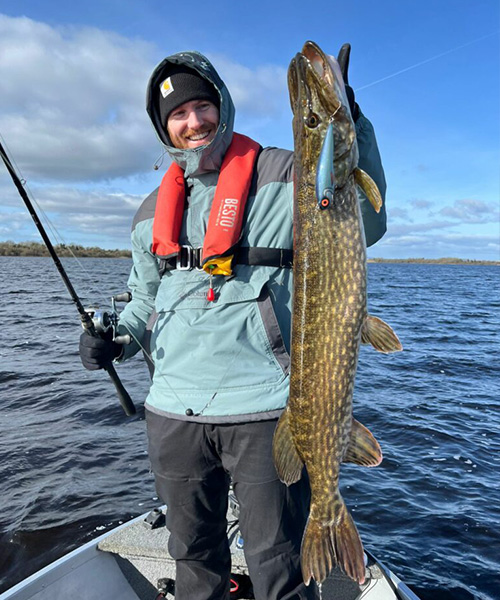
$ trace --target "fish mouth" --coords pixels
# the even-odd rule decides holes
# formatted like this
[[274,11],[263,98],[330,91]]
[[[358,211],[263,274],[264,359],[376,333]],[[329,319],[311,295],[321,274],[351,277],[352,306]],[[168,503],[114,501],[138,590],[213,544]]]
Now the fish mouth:
[[[290,64],[288,72],[288,84],[291,104],[294,114],[299,111],[308,112],[316,112],[321,107],[321,112],[326,116],[331,116],[339,109],[343,102],[338,92],[340,87],[338,79],[343,80],[339,69],[329,58],[313,41],[307,41],[300,52],[295,55]],[[334,70],[336,66],[339,71]]]
[[348,107],[348,102],[344,80],[339,64],[333,57],[326,54],[313,41],[307,41],[302,49],[302,53],[309,61],[322,81],[332,93],[332,89],[338,103]]
[[301,54],[308,59],[310,63],[322,81],[323,80],[329,86],[333,87],[335,83],[335,79],[331,63],[328,58],[320,48],[313,41],[307,41],[302,48]]
[[313,41],[307,41],[300,52],[292,59],[288,71],[288,85],[293,118],[294,145],[298,170],[302,162],[308,165],[304,170],[308,177],[315,173],[325,137],[331,125],[333,132],[333,158],[335,166],[335,180],[337,189],[342,187],[357,164],[358,156],[355,128],[350,111],[341,70],[335,58],[328,56]]

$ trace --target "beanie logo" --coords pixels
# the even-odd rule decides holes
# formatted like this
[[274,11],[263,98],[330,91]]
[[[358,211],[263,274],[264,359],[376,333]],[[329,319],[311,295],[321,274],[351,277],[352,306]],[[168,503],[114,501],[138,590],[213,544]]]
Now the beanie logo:
[[163,81],[160,86],[160,90],[163,97],[164,98],[165,98],[174,91],[174,89],[171,81],[171,77],[169,77]]

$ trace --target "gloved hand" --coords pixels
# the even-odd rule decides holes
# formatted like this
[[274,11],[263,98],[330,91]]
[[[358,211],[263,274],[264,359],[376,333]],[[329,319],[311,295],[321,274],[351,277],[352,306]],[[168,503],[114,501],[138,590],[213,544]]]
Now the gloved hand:
[[356,102],[354,92],[348,81],[348,71],[351,47],[349,43],[345,43],[341,48],[338,54],[337,61],[341,70],[345,85],[347,97],[349,104],[353,121],[356,122],[359,117],[360,111],[359,106]]
[[107,366],[122,353],[122,346],[112,340],[112,331],[110,330],[103,335],[105,336],[94,337],[83,331],[80,337],[79,352],[82,363],[85,368],[89,370],[97,370]]

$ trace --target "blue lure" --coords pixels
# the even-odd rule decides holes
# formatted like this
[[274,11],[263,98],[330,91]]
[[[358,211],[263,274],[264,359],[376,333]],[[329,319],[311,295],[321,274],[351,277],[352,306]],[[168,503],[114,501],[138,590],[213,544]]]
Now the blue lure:
[[334,195],[335,185],[334,156],[334,139],[333,126],[330,122],[323,143],[318,162],[316,176],[316,195],[318,208],[322,210],[326,209],[332,204]]

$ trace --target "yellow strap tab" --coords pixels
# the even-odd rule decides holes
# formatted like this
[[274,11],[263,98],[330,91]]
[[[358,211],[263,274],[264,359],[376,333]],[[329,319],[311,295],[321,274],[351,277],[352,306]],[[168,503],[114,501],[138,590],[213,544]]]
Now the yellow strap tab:
[[218,275],[228,276],[232,274],[231,264],[233,259],[234,255],[227,256],[209,260],[203,265],[203,269],[209,274]]

